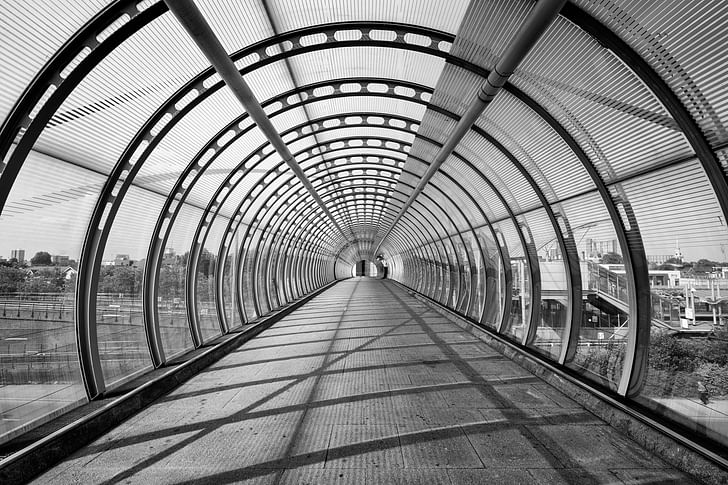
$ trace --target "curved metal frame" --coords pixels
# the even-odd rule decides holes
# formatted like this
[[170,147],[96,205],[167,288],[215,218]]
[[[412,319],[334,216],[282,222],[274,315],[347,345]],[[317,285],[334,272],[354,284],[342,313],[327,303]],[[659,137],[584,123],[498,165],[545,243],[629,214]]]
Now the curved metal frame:
[[[335,143],[336,141],[337,140],[333,140],[328,143]],[[239,213],[240,211],[239,207],[237,210],[236,208],[236,213]],[[256,213],[256,217],[255,215],[254,218],[256,221],[258,218]],[[265,205],[265,203],[264,203],[259,210],[263,208]],[[244,239],[247,239],[247,229],[246,231],[246,235]],[[271,173],[274,173],[274,169],[271,169]],[[280,176],[281,176],[281,174],[277,175]],[[245,244],[242,245],[245,246]]]
[[[22,110],[17,108],[36,104],[45,89],[37,88],[56,84],[50,80],[71,57],[71,53],[92,36],[89,32],[97,32],[99,27],[117,19],[120,12],[128,11],[131,19],[108,39],[100,45],[91,44],[91,54],[56,88],[59,95],[69,86],[73,88],[93,64],[92,59],[102,58],[104,51],[111,52],[113,42],[121,42],[129,36],[127,32],[144,25],[165,12],[160,3],[142,12],[137,12],[132,2],[114,4],[89,22],[54,58],[28,88],[0,131],[4,134],[9,130],[17,133],[16,127],[24,128],[23,123],[28,124],[26,134],[45,126],[44,117],[53,111],[51,106],[63,96],[53,96],[45,103],[31,124],[26,118],[20,121],[18,115]],[[645,316],[644,307],[635,303],[641,297],[636,292],[645,290],[643,274],[646,275],[645,257],[635,220],[631,210],[627,211],[629,231],[621,231],[623,223],[615,206],[627,202],[615,200],[603,185],[605,190],[599,189],[617,231],[622,248],[626,250],[627,273],[631,286],[630,312],[637,315],[637,333],[633,333],[630,340],[637,343],[629,353],[631,361],[627,362],[629,371],[622,373],[631,375],[631,381],[620,383],[620,394],[631,395],[639,391],[639,376],[643,374],[644,362],[636,362],[637,358],[645,356]],[[718,198],[722,211],[726,214],[728,203],[725,177],[710,148],[688,112],[679,102],[669,105],[665,103],[694,147]],[[98,352],[98,348],[92,348],[95,342],[94,331],[88,324],[89,318],[94,312],[87,311],[94,306],[85,305],[86,325],[79,327],[79,351],[82,356],[81,363],[88,393],[91,398],[103,392],[104,386],[99,369],[97,355],[95,362],[93,354]],[[641,78],[655,78],[646,83],[658,99],[672,98],[677,101],[676,96],[646,63],[636,53],[629,63]],[[2,168],[3,183],[0,188],[0,206],[4,205],[10,187],[19,170],[18,160],[23,151],[16,149],[11,158]],[[95,287],[94,275],[85,274],[85,280],[79,279],[79,291]],[[588,26],[594,30],[602,29],[607,35],[594,37],[601,39],[610,35],[609,43],[620,38],[594,20],[596,27]],[[624,59],[635,53],[625,43],[615,51]],[[594,35],[591,30],[587,30],[583,25],[593,19],[576,16],[576,24]],[[0,154],[6,155],[8,147],[0,145]],[[9,143],[15,136],[1,137]],[[163,360],[164,356],[152,356],[156,360]],[[23,137],[20,142],[28,144],[27,138]],[[156,338],[153,334],[150,339]]]

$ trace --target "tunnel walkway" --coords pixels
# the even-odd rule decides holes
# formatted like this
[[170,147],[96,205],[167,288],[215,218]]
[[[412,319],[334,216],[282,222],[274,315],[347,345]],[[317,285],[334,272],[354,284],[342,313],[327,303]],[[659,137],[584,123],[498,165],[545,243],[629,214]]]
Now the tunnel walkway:
[[356,277],[339,283],[132,418],[39,477],[34,483],[313,483],[385,484],[534,483],[693,483],[691,479],[621,435],[568,398],[418,301],[393,282]]

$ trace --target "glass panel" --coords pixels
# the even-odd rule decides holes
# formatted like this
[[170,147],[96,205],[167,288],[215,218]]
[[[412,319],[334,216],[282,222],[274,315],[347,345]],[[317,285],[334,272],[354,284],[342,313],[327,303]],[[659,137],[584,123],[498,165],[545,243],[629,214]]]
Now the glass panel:
[[469,231],[461,234],[462,238],[457,243],[457,248],[460,255],[460,263],[459,268],[462,292],[460,300],[458,304],[458,310],[463,314],[467,313],[472,293],[472,281],[473,273],[472,266],[475,260],[474,256],[472,252],[471,234]]
[[504,240],[499,241],[501,246],[506,248],[510,261],[512,277],[511,300],[511,308],[510,315],[503,333],[521,341],[524,334],[525,325],[530,319],[530,312],[532,300],[531,290],[530,271],[523,247],[516,228],[512,220],[508,219],[494,225]]
[[431,287],[430,282],[433,278],[434,265],[432,260],[431,251],[432,250],[431,245],[426,245],[419,248],[419,251],[413,253],[413,261],[416,265],[417,270],[417,275],[413,275],[412,286],[414,288],[418,291],[428,296],[431,296]]
[[225,262],[223,277],[223,295],[224,311],[226,315],[227,321],[231,329],[242,325],[236,295],[235,296],[236,286],[235,277],[237,273],[236,262],[237,264],[236,256],[239,249],[239,234],[237,231],[231,239],[231,242]]
[[218,254],[225,230],[230,220],[222,215],[213,219],[208,229],[208,233],[198,263],[196,276],[197,280],[197,291],[196,295],[197,301],[198,320],[203,337],[206,341],[221,334],[220,322],[217,313],[217,305],[215,293],[216,288],[215,277],[217,269]]
[[142,300],[142,280],[144,263],[148,250],[149,242],[157,217],[164,203],[163,197],[132,185],[124,198],[109,235],[104,251],[102,266],[99,271],[98,291],[96,297],[96,318],[101,364],[107,386],[120,382],[151,365],[143,319]]
[[536,331],[535,339],[530,345],[545,352],[555,359],[559,357],[562,344],[563,330],[566,324],[568,309],[567,275],[563,257],[552,225],[545,210],[530,211],[527,215],[527,221],[538,256],[541,281],[541,320]]
[[[252,231],[248,235],[243,244],[243,256],[241,281],[244,307],[246,316],[249,322],[259,316],[255,302],[254,283],[255,274],[254,269],[254,262],[255,254],[253,254],[252,249],[258,238],[258,231]],[[248,229],[247,224],[243,224],[239,229],[241,236]]]
[[[727,249],[728,231],[712,190],[698,162],[690,161],[666,170],[662,170],[622,183],[623,194],[633,209],[644,243],[646,253],[651,262],[650,276],[654,303],[656,295],[674,309],[668,321],[665,315],[653,314],[646,384],[637,400],[658,412],[680,421],[697,433],[706,435],[728,445],[728,431],[724,425],[722,410],[727,402],[728,390],[725,378],[728,374],[726,321],[723,316],[728,310],[722,300],[728,293],[724,269],[728,264]],[[672,319],[678,311],[680,320]]]
[[506,294],[505,289],[505,275],[500,253],[490,230],[485,226],[476,231],[483,252],[485,256],[485,262],[479,261],[480,271],[478,289],[478,319],[482,313],[485,319],[482,323],[492,328],[498,328],[501,321]]
[[629,328],[629,298],[621,250],[612,222],[600,197],[595,193],[561,203],[561,210],[567,217],[577,245],[582,281],[582,318],[576,356],[567,365],[602,384],[616,388],[621,376]]
[[191,348],[192,343],[187,315],[186,284],[187,265],[194,232],[202,216],[203,210],[188,204],[183,204],[170,232],[160,270],[159,294],[157,304],[159,315],[160,332],[162,337],[164,349],[168,357]]
[[[256,275],[257,295],[260,308],[262,313],[266,314],[275,308],[270,308],[275,302],[270,298],[268,284],[269,283],[265,269],[267,265],[270,254],[270,246],[266,244],[259,244],[257,246],[258,258]],[[265,239],[268,234],[262,234],[260,239]]]
[[17,178],[0,219],[0,335],[2,339],[0,346],[0,415],[0,443],[85,401],[86,397],[79,366],[74,319],[77,264],[88,221],[96,200],[91,194],[97,193],[104,179],[97,174],[32,151]]

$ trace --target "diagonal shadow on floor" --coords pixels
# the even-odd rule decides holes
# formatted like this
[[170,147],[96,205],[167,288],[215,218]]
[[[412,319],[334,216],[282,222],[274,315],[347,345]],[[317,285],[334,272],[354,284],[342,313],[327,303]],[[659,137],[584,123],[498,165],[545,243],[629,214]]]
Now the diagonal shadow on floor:
[[[310,471],[323,483],[328,469],[355,476],[349,483],[382,482],[368,475],[377,467],[396,478],[397,470],[411,471],[415,467],[434,467],[440,463],[413,463],[425,452],[450,456],[461,469],[438,470],[448,483],[478,483],[484,476],[468,474],[479,470],[493,477],[508,467],[493,460],[519,458],[500,454],[502,449],[515,445],[527,471],[514,471],[508,477],[530,482],[605,483],[620,482],[619,474],[628,474],[627,465],[647,470],[639,483],[664,483],[675,472],[662,472],[666,465],[645,463],[646,451],[634,450],[637,458],[628,463],[609,464],[623,468],[612,473],[606,466],[585,463],[581,456],[573,456],[551,432],[570,426],[589,427],[595,439],[616,440],[607,451],[622,445],[632,452],[630,445],[600,430],[606,427],[589,413],[541,387],[540,381],[465,332],[459,341],[452,331],[438,332],[432,329],[457,328],[412,298],[392,283],[358,280],[339,284],[338,294],[348,290],[348,297],[324,299],[332,338],[314,342],[326,347],[320,351],[300,354],[299,358],[315,357],[321,359],[310,372],[296,372],[294,355],[253,358],[264,364],[280,364],[283,375],[246,375],[250,362],[228,364],[236,355],[198,376],[207,387],[189,390],[186,384],[154,405],[161,418],[166,407],[184,400],[203,399],[221,392],[233,400],[243,396],[252,401],[231,413],[225,411],[227,403],[220,403],[211,417],[180,424],[138,429],[130,422],[130,432],[95,442],[73,457],[89,456],[85,466],[93,468],[97,456],[133,454],[122,470],[101,470],[100,483],[141,482],[152,476],[176,483],[235,483],[250,479],[256,483],[298,482],[296,473]],[[382,331],[349,348],[342,347],[346,339],[336,338],[348,328],[351,313],[359,313],[368,308],[372,327]],[[254,429],[261,434],[258,445],[249,439],[236,447],[235,440],[215,443],[218,431],[234,428],[243,433],[255,431],[245,423],[264,423]],[[269,330],[298,327],[306,335],[306,306]],[[362,415],[353,421],[326,423],[334,415],[328,412],[340,408],[361,410]],[[275,434],[265,418],[285,418],[285,434]],[[308,438],[309,425],[321,426],[319,441],[300,447]],[[214,378],[218,375],[237,376],[235,383],[219,385]],[[62,471],[45,475],[53,481],[76,476]],[[251,388],[277,385],[262,395],[248,395]],[[447,450],[455,442],[469,462]],[[288,400],[280,398],[298,385],[302,391]],[[426,345],[409,345],[414,335],[429,341]],[[220,467],[204,461],[222,453]],[[284,344],[268,347],[268,353],[287,348]],[[178,439],[160,450],[157,442]],[[396,333],[404,328],[420,328],[420,332]],[[541,394],[540,402],[528,394],[529,389]],[[180,465],[179,453],[193,461]],[[393,381],[377,382],[380,376],[393,377]],[[297,333],[286,330],[293,343]],[[309,303],[315,308],[320,304],[316,299]],[[236,354],[245,356],[244,346]],[[155,417],[151,410],[146,422]],[[387,319],[389,326],[377,323]],[[353,430],[361,434],[346,435]]]

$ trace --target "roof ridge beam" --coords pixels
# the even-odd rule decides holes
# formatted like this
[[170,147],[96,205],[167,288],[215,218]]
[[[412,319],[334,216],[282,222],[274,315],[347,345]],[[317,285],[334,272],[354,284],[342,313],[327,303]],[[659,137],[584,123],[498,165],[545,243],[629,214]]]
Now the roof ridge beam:
[[383,243],[404,214],[429,182],[485,109],[500,91],[520,63],[558,15],[566,0],[539,0],[530,12],[514,37],[478,92],[476,97],[461,118],[448,139],[443,145],[411,194],[375,248],[373,254],[375,256]]
[[288,166],[293,172],[343,237],[347,240],[347,236],[336,221],[308,179],[258,101],[247,83],[230,58],[216,35],[200,11],[192,0],[165,0],[167,6],[197,45],[258,127]]

